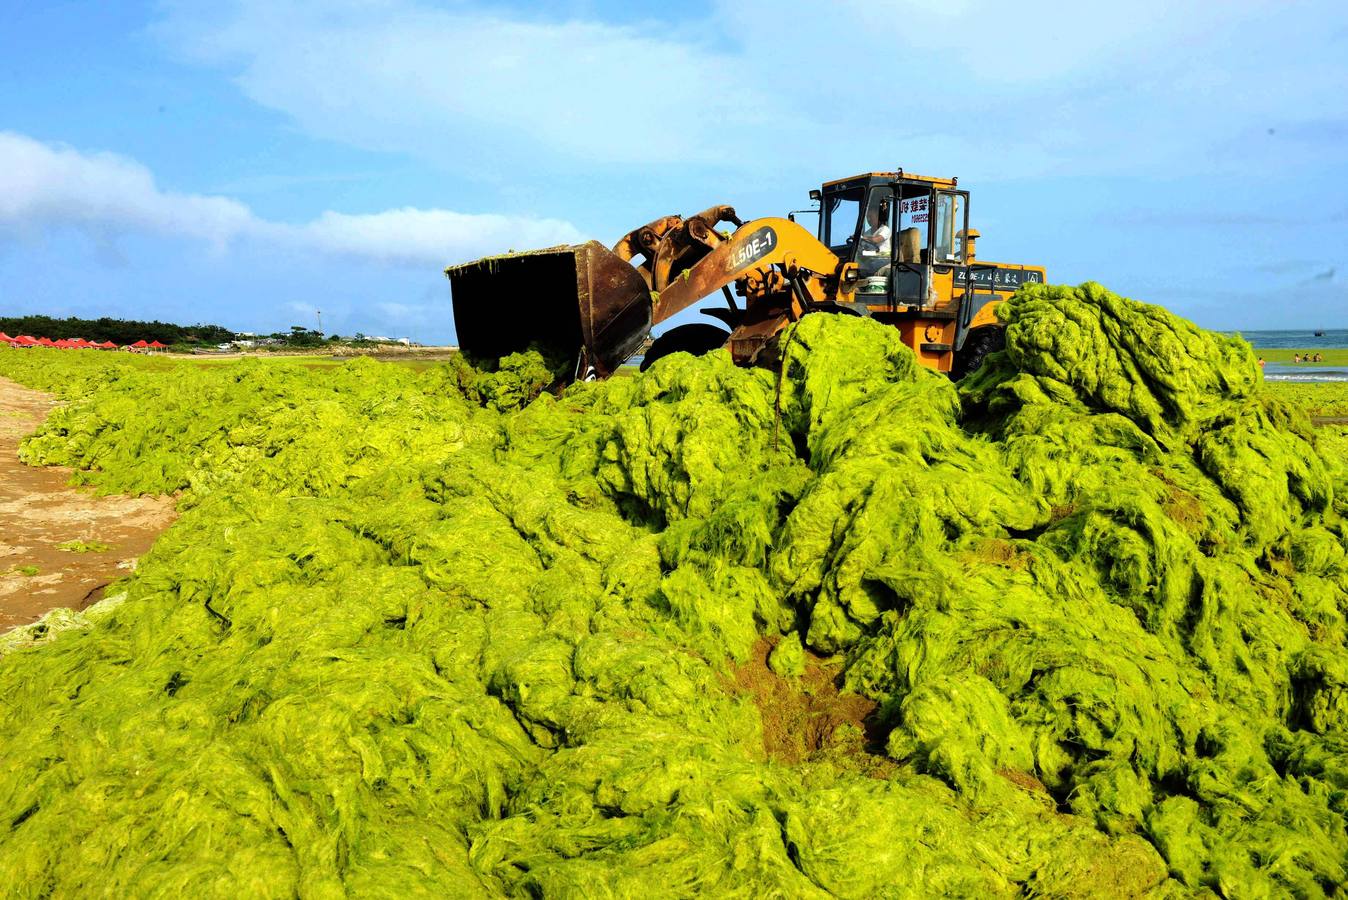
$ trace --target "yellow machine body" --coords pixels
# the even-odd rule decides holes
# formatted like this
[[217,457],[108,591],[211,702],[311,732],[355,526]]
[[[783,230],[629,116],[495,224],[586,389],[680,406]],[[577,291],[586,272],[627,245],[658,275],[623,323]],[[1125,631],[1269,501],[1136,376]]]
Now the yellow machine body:
[[[647,346],[643,366],[676,350],[698,353],[726,346],[739,364],[756,364],[785,327],[810,312],[867,316],[895,327],[922,364],[958,377],[975,368],[987,352],[1000,348],[1001,329],[995,308],[1023,284],[1045,281],[1044,268],[975,260],[976,232],[968,226],[968,195],[955,180],[908,174],[901,171],[862,174],[826,183],[810,197],[819,203],[817,232],[813,235],[792,218],[763,218],[743,223],[730,206],[714,206],[692,217],[666,216],[628,233],[610,250],[594,242],[481,260],[448,268],[461,347],[468,353],[489,358],[540,344],[575,358],[574,378],[608,376],[647,339],[651,328],[720,290],[727,305],[701,311],[724,325],[697,324],[674,327]],[[735,225],[733,232],[717,229],[723,222]]]

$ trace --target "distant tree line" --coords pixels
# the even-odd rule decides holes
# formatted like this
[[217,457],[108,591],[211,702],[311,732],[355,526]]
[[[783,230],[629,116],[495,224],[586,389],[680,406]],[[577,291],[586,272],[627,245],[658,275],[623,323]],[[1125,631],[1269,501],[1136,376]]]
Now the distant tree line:
[[217,344],[235,340],[235,334],[222,326],[205,324],[184,326],[156,321],[150,322],[109,318],[89,319],[33,316],[0,317],[0,330],[12,336],[27,335],[55,340],[65,338],[82,338],[95,342],[111,341],[118,344],[129,344],[139,340],[158,341],[164,344]]
[[310,349],[338,344],[357,347],[375,347],[383,343],[395,343],[386,338],[376,341],[359,332],[350,337],[344,337],[337,333],[329,334],[298,325],[292,325],[288,332],[277,332],[261,336],[261,342],[278,349],[303,348]]
[[[287,347],[295,347],[306,348],[322,346],[325,342],[323,333],[297,325],[293,325],[288,332],[277,332],[266,336],[271,340]],[[334,335],[329,340],[339,340],[338,335]]]

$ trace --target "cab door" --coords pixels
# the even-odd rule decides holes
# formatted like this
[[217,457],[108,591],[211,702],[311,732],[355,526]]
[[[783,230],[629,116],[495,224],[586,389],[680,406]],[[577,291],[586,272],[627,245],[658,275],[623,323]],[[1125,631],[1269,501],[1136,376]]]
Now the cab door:
[[912,185],[895,185],[894,192],[897,201],[892,204],[891,215],[893,236],[890,269],[890,296],[892,307],[899,308],[924,304],[931,281],[931,267],[929,257],[931,230],[930,226],[932,195],[928,188]]
[[930,236],[929,303],[944,307],[953,307],[967,291],[967,266],[965,238],[968,228],[968,212],[967,191],[935,190],[932,195],[929,212]]

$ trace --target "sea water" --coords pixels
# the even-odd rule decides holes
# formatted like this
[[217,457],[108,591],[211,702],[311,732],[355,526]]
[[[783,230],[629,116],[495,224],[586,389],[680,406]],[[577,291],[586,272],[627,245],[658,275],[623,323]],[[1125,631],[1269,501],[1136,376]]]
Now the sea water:
[[1232,331],[1224,332],[1230,334],[1239,334],[1256,349],[1266,348],[1329,349],[1348,347],[1348,329],[1326,329],[1321,336],[1316,337],[1312,331],[1304,330],[1278,330]]

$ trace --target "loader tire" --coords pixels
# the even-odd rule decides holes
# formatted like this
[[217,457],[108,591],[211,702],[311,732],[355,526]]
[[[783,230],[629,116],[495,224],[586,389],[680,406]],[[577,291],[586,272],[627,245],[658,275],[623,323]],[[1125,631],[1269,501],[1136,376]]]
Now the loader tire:
[[982,364],[988,355],[1005,349],[1005,328],[996,326],[981,328],[970,334],[963,347],[956,355],[951,372],[952,379],[957,381],[977,370]]
[[687,352],[698,357],[723,346],[729,338],[729,332],[716,326],[703,323],[696,323],[676,327],[666,332],[655,340],[645,355],[640,366],[640,371],[644,372],[659,359],[676,352]]

